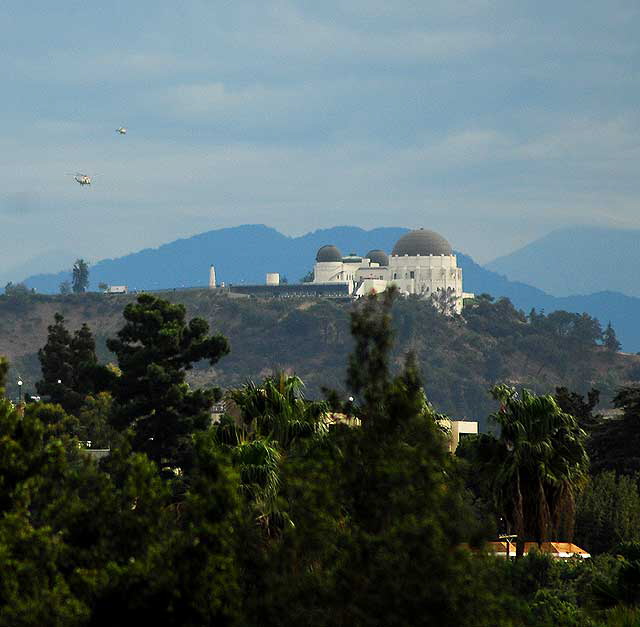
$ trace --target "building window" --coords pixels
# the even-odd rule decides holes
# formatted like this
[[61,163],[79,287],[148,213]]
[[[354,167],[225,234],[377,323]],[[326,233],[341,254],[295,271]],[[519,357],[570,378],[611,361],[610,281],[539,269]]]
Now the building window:
[[414,271],[410,271],[410,277],[411,279],[415,279],[415,273]]
[[397,273],[394,272],[393,277],[393,279],[397,279]]

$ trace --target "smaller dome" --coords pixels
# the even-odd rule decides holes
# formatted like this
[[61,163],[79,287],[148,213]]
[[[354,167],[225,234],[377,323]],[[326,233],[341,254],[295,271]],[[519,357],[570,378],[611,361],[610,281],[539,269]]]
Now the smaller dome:
[[377,249],[373,249],[364,256],[369,259],[371,262],[380,264],[379,266],[389,266],[389,259],[387,254],[383,250]]
[[342,255],[338,248],[332,245],[325,245],[320,248],[317,253],[316,258],[316,262],[342,262]]

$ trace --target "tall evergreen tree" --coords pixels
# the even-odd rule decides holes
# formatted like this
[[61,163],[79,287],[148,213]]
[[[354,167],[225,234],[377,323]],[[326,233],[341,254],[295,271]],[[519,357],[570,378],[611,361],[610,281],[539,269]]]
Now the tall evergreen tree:
[[71,347],[72,338],[67,328],[62,314],[56,313],[54,317],[54,324],[48,326],[48,335],[46,345],[38,351],[42,374],[42,379],[35,384],[39,395],[48,396],[51,402],[67,407],[70,401],[74,406],[79,399],[73,398],[74,373],[73,368],[73,357]]
[[554,398],[560,408],[566,413],[576,418],[580,427],[584,429],[587,433],[591,432],[592,428],[600,422],[601,416],[593,413],[600,400],[600,391],[594,388],[588,391],[586,401],[583,395],[574,392],[570,392],[568,388],[564,387],[556,387]]
[[497,611],[490,620],[492,609],[478,585],[466,586],[474,577],[467,577],[473,565],[458,545],[467,540],[473,526],[457,479],[453,460],[448,453],[444,435],[436,423],[436,414],[428,403],[413,359],[409,356],[402,372],[394,377],[390,370],[390,350],[392,346],[391,311],[394,295],[393,291],[385,295],[368,297],[352,315],[352,330],[356,346],[349,362],[348,384],[355,397],[354,410],[363,427],[345,430],[340,446],[344,462],[340,474],[343,518],[338,542],[342,549],[333,578],[336,583],[329,604],[333,624],[446,625],[501,623]]
[[87,262],[84,259],[78,258],[74,264],[72,271],[72,289],[74,293],[82,293],[86,292],[89,285],[89,270]]
[[80,329],[76,330],[70,344],[72,355],[72,362],[74,370],[74,390],[84,396],[97,393],[111,389],[115,378],[114,373],[106,366],[100,365],[97,360],[95,339],[87,324],[83,323]]
[[212,365],[229,352],[228,341],[220,334],[210,336],[207,322],[200,318],[194,318],[187,323],[185,307],[144,293],[124,309],[125,324],[114,339],[109,339],[107,345],[117,356],[121,374],[114,387],[116,407],[112,422],[116,429],[132,428],[134,433],[133,445],[135,450],[145,452],[162,467],[180,467],[184,463],[195,432],[206,428],[210,420],[210,409],[216,395],[213,390],[192,390],[185,381],[186,373],[197,361],[208,360]]
[[617,338],[615,331],[612,326],[611,322],[610,320],[607,326],[603,333],[603,344],[607,350],[613,352],[617,352],[621,350],[621,345]]
[[42,371],[42,379],[35,384],[39,394],[48,396],[51,402],[60,404],[68,412],[76,415],[87,395],[106,390],[111,386],[114,376],[106,367],[98,364],[95,349],[95,341],[89,327],[85,324],[71,336],[65,325],[64,317],[56,312],[54,324],[49,326],[47,343],[38,353]]

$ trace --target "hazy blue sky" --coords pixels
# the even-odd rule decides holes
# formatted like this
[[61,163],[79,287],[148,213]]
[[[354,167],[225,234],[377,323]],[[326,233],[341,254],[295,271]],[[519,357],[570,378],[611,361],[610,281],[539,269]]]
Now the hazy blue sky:
[[[291,235],[333,225],[430,227],[442,232],[458,248],[485,262],[555,228],[576,223],[640,228],[639,1],[437,1],[209,2],[201,1],[53,2],[8,0],[0,13],[1,118],[0,153],[0,270],[53,250],[97,260],[210,229],[245,223],[265,223]],[[79,171],[97,175],[91,188],[82,188],[64,173]],[[125,138],[113,133],[120,124],[130,128]]]

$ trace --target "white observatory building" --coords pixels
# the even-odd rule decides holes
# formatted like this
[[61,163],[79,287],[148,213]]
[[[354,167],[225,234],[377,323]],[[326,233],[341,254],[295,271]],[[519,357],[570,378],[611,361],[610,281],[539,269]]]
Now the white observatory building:
[[461,312],[464,298],[474,296],[463,292],[462,279],[462,270],[457,267],[456,257],[448,241],[439,234],[427,229],[417,229],[403,235],[396,243],[389,257],[383,250],[371,250],[363,257],[353,254],[344,257],[334,245],[324,245],[317,251],[313,283],[346,283],[349,288],[349,293],[355,296],[362,296],[374,291],[381,292],[391,285],[395,285],[403,295],[417,295],[427,298],[437,297],[442,292],[449,295],[454,302],[454,308],[457,313]]

